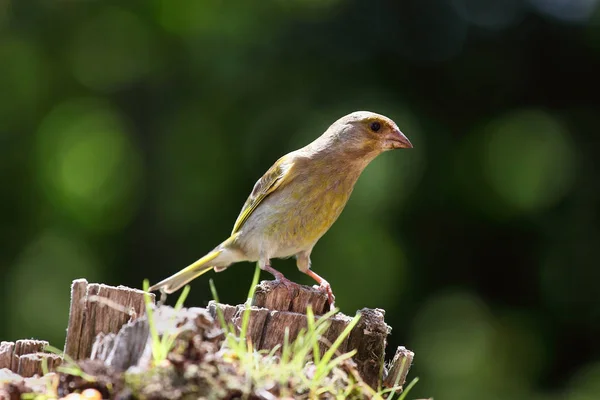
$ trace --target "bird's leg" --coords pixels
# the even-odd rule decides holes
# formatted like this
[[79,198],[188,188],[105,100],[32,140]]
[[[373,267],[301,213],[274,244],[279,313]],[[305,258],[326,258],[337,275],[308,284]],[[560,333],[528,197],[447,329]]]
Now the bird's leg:
[[315,280],[319,285],[319,289],[323,291],[327,294],[331,309],[334,309],[335,296],[333,294],[330,284],[323,278],[310,269],[310,252],[303,252],[296,255],[297,261],[297,266],[300,271],[306,274]]
[[269,258],[264,262],[259,262],[259,267],[264,270],[270,273],[274,276],[276,281],[281,283],[289,290],[293,289],[296,284],[291,281],[285,277],[282,273],[271,267]]
[[330,308],[333,309],[334,307],[335,297],[332,291],[331,286],[326,280],[317,274],[313,271],[309,269],[305,273],[312,278],[319,284],[319,288],[327,294],[330,305]]

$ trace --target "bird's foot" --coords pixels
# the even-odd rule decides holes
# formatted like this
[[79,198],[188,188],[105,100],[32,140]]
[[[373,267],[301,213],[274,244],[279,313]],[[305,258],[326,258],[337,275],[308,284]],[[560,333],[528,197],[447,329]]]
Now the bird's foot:
[[314,285],[314,287],[322,291],[327,295],[329,304],[330,304],[330,310],[333,310],[335,307],[335,297],[332,291],[331,286],[327,281],[324,280],[323,279],[319,285]]
[[290,297],[294,297],[298,287],[298,284],[295,283],[281,275],[282,276],[277,276],[276,275],[275,280],[278,284],[282,284],[287,290],[290,294]]
[[297,286],[298,285],[288,279],[280,272],[276,270],[268,265],[264,268],[274,276],[275,280],[278,284],[283,284],[289,292],[297,287]]

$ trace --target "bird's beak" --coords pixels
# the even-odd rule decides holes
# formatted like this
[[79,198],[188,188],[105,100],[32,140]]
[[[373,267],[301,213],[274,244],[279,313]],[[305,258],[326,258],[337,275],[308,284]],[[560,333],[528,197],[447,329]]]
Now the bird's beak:
[[391,134],[388,138],[388,142],[392,149],[407,148],[413,148],[413,146],[407,137],[398,129],[394,129]]

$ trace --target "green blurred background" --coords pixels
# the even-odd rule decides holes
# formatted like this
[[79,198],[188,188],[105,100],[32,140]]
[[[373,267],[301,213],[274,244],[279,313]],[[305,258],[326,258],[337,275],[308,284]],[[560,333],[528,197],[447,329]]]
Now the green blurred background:
[[[600,10],[597,0],[440,0],[364,1],[320,0],[238,1],[162,0],[0,0],[0,303],[0,340],[37,337],[63,347],[71,279],[83,277],[93,282],[140,287],[144,277],[156,282],[195,260],[225,238],[254,183],[279,156],[311,141],[343,114],[362,109],[382,113],[394,119],[416,147],[412,150],[386,153],[373,162],[360,179],[344,214],[313,250],[313,268],[331,282],[342,312],[352,314],[361,307],[381,307],[393,329],[390,346],[403,344],[417,352],[412,375],[422,378],[411,396],[456,400],[484,399],[573,400],[600,399],[600,197],[599,138]],[[210,274],[194,282],[188,304],[202,306],[209,301],[208,278],[213,276],[223,300],[236,304],[244,301],[254,266],[242,263],[219,275]],[[294,280],[311,285],[311,279],[297,272],[293,260],[276,260],[273,264]]]

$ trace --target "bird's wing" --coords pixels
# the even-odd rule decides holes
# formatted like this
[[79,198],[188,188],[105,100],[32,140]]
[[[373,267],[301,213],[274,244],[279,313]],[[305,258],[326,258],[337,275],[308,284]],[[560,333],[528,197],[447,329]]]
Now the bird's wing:
[[232,235],[238,232],[242,226],[256,208],[267,196],[273,192],[283,184],[287,184],[291,180],[292,176],[291,172],[294,164],[293,159],[290,155],[286,155],[277,160],[274,164],[256,183],[250,195],[246,201],[234,225]]

